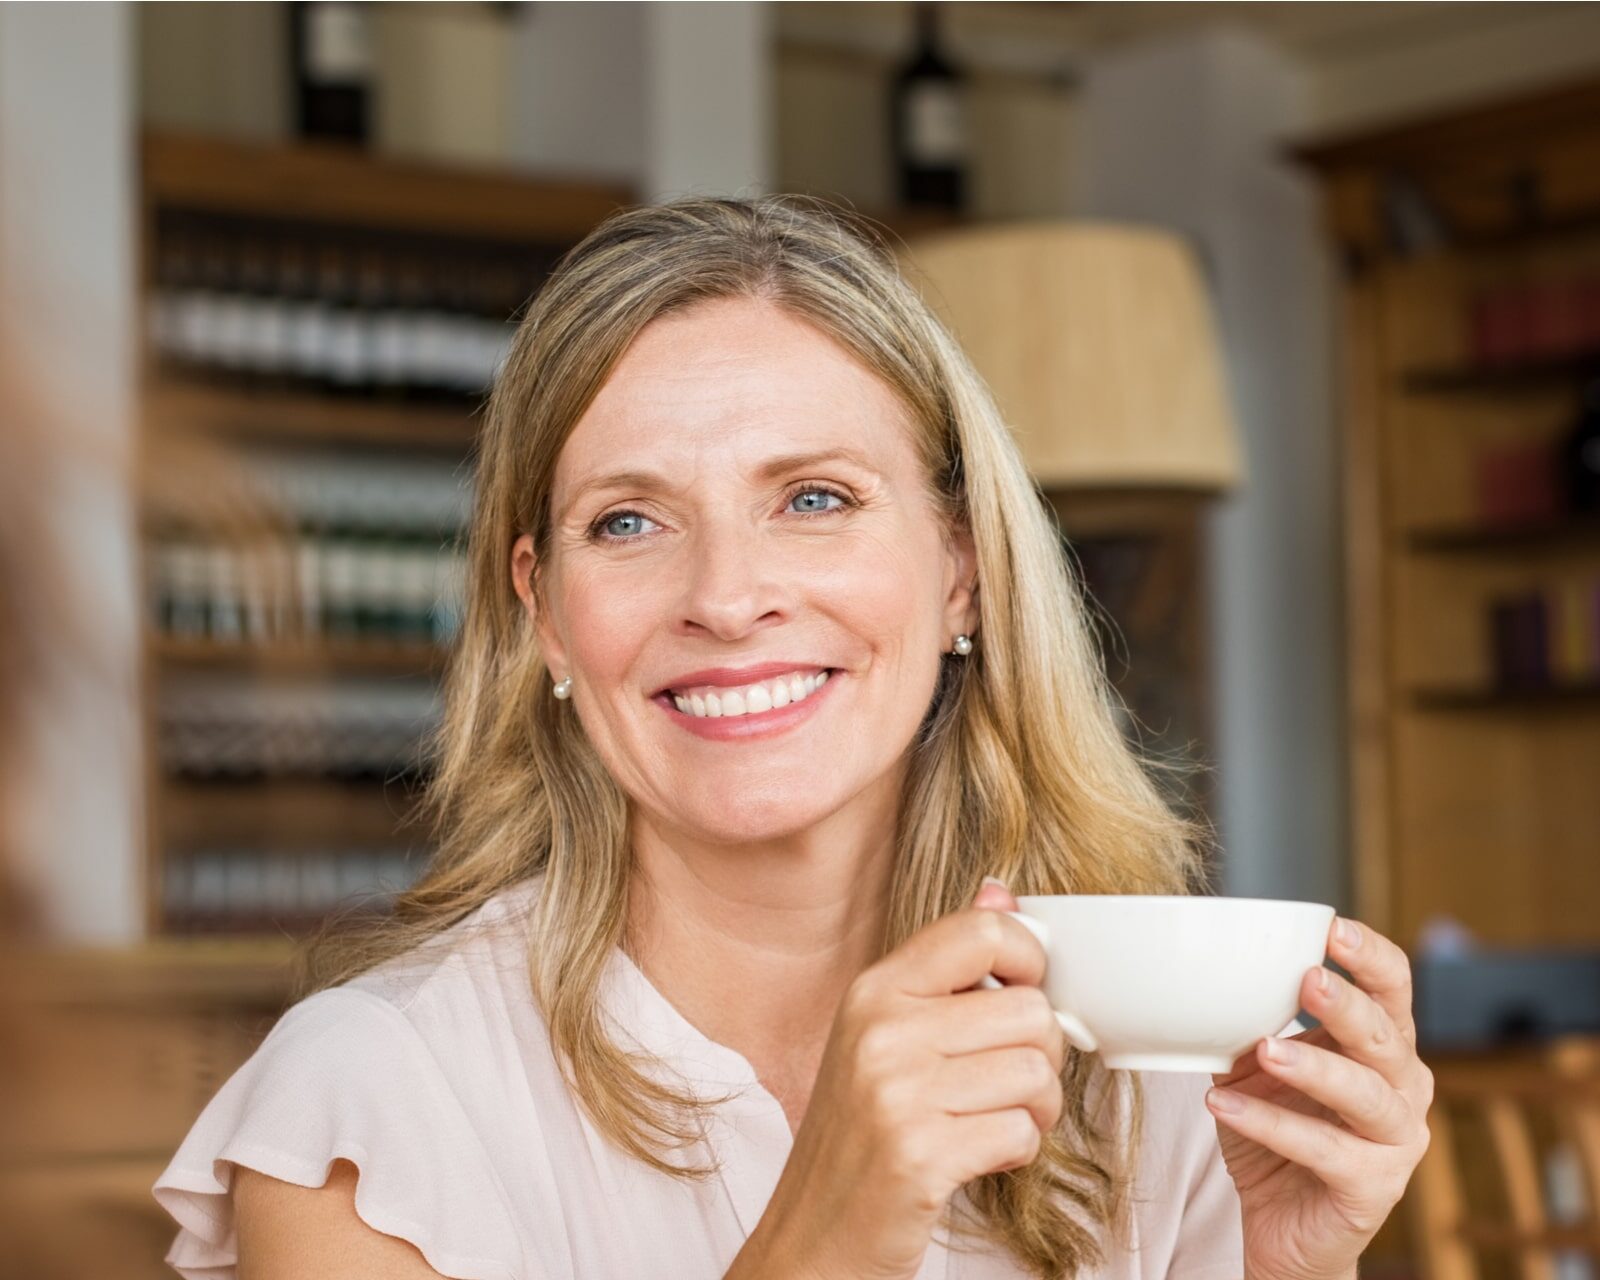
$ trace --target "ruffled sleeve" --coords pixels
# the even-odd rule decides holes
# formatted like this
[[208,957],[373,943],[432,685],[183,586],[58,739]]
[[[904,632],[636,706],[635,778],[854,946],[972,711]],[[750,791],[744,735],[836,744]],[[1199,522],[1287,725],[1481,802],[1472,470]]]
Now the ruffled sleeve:
[[360,1171],[354,1197],[356,1213],[369,1227],[413,1243],[433,1269],[455,1280],[514,1280],[527,1275],[507,1196],[471,1123],[427,1045],[401,1010],[368,990],[340,986],[317,992],[288,1009],[254,1053],[210,1100],[151,1191],[180,1228],[164,1260],[187,1280],[235,1280],[237,1241],[230,1190],[235,1167],[246,1166],[306,1188],[324,1186],[334,1159],[351,1160]]

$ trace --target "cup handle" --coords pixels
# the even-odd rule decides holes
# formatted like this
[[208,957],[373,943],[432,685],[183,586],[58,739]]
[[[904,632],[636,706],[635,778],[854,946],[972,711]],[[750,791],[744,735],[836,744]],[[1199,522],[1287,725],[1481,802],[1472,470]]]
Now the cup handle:
[[[1073,1015],[1057,1010],[1053,1011],[1068,1041],[1081,1051],[1092,1053],[1098,1051],[1098,1041],[1084,1024]],[[1041,921],[1017,911],[1005,912],[1029,929],[1048,953],[1049,935],[1047,926]],[[986,974],[979,980],[978,987],[986,989],[997,989],[1005,985],[992,974]]]

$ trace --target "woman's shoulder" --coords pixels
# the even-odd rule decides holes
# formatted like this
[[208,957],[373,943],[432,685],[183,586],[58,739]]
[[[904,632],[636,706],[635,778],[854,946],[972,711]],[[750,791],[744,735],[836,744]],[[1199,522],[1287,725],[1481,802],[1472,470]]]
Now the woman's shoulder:
[[237,1261],[230,1194],[233,1168],[243,1165],[302,1187],[325,1186],[335,1159],[349,1160],[359,1171],[354,1207],[368,1224],[414,1243],[435,1269],[452,1276],[509,1278],[519,1272],[520,1244],[509,1186],[527,1171],[530,1153],[509,1136],[537,1132],[537,1117],[526,1113],[540,1093],[528,1085],[541,1076],[538,1047],[526,1042],[543,1034],[529,997],[519,999],[514,986],[527,990],[525,932],[517,926],[530,885],[497,895],[449,930],[349,981],[317,991],[288,1007],[253,1054],[215,1093],[152,1190],[181,1228],[166,1259],[183,1276],[229,1277]]

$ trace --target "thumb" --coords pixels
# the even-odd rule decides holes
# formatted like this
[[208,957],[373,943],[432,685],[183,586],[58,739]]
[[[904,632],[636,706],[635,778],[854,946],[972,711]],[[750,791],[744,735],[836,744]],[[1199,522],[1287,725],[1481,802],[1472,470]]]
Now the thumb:
[[985,876],[973,903],[975,907],[989,908],[1006,911],[1013,911],[1019,908],[1017,901],[1002,881],[992,876]]

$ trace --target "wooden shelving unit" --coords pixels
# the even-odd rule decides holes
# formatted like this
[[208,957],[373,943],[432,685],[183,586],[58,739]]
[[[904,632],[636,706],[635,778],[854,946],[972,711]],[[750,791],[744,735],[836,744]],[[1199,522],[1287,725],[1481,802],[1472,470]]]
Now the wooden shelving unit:
[[1520,712],[1535,710],[1557,711],[1568,710],[1592,710],[1600,701],[1600,681],[1586,683],[1562,682],[1524,688],[1460,688],[1419,686],[1412,691],[1414,705],[1420,710],[1448,711],[1463,710],[1493,710]]
[[[371,245],[397,245],[416,257],[436,243],[441,254],[499,254],[526,268],[514,305],[522,305],[562,253],[634,194],[623,186],[388,160],[336,145],[239,143],[220,139],[152,134],[141,143],[142,304],[160,284],[170,228],[202,218],[282,237],[305,232],[348,248],[352,264]],[[163,896],[171,859],[215,849],[217,862],[232,848],[284,870],[299,855],[327,858],[330,850],[406,848],[423,857],[427,835],[413,821],[421,778],[407,769],[379,770],[366,779],[299,771],[250,777],[205,776],[163,763],[158,722],[169,690],[190,679],[254,688],[268,706],[279,687],[424,687],[437,682],[449,655],[445,643],[316,629],[271,638],[167,633],[151,625],[146,644],[149,804],[146,912],[149,936],[171,963],[208,967],[237,941],[207,933],[175,938]],[[393,389],[331,391],[297,379],[248,377],[230,369],[178,364],[164,357],[152,333],[142,360],[142,414],[149,471],[146,537],[170,536],[196,515],[233,519],[232,489],[263,446],[315,461],[324,456],[412,459],[450,474],[470,461],[482,399]],[[263,526],[228,536],[284,543],[308,533],[293,520],[256,512]],[[287,963],[291,939],[255,931],[268,965]],[[203,455],[205,471],[163,466],[174,450],[191,467]],[[375,534],[359,528],[329,535],[359,541]]]
[[1402,375],[1402,384],[1405,390],[1417,393],[1480,395],[1497,393],[1510,394],[1565,385],[1575,378],[1600,374],[1600,351],[1502,364],[1470,364],[1412,369]]
[[[1600,579],[1600,525],[1591,517],[1553,517],[1519,525],[1486,524],[1477,507],[1478,466],[1490,451],[1555,442],[1576,417],[1580,388],[1597,366],[1592,349],[1489,364],[1475,354],[1470,319],[1474,302],[1494,289],[1593,278],[1600,272],[1600,84],[1589,83],[1388,131],[1301,148],[1297,156],[1322,177],[1328,229],[1343,266],[1342,322],[1352,822],[1359,913],[1410,947],[1435,918],[1454,919],[1488,946],[1600,945],[1600,682],[1555,678],[1547,688],[1497,688],[1486,619],[1491,601],[1518,593],[1588,589]],[[1436,233],[1408,244],[1397,238],[1394,209],[1425,209]]]
[[1419,552],[1501,552],[1512,554],[1555,548],[1600,546],[1600,519],[1573,517],[1552,520],[1499,524],[1460,523],[1456,524],[1420,525],[1409,530],[1407,536],[1410,549]]
[[[1506,688],[1496,676],[1488,614],[1496,601],[1579,588],[1587,600],[1600,578],[1600,526],[1593,517],[1551,514],[1517,523],[1487,520],[1481,493],[1483,459],[1553,444],[1575,419],[1584,380],[1596,373],[1597,334],[1563,352],[1528,342],[1520,359],[1486,359],[1492,327],[1473,329],[1473,306],[1531,284],[1593,279],[1600,270],[1600,83],[1586,83],[1379,132],[1301,148],[1297,157],[1321,176],[1327,229],[1343,268],[1340,306],[1351,816],[1357,914],[1415,951],[1431,923],[1451,920],[1488,950],[1594,948],[1600,939],[1600,679],[1557,671],[1546,684]],[[1437,1242],[1441,1206],[1428,1197],[1435,1179],[1420,1176],[1362,1261],[1374,1273],[1454,1275]],[[1473,1185],[1496,1191],[1496,1169],[1477,1153]],[[1444,1092],[1448,1063],[1425,1046]],[[1408,243],[1401,226],[1432,228]],[[1436,1107],[1435,1131],[1447,1125],[1447,1113]]]
[[416,642],[383,642],[335,638],[316,643],[262,645],[226,644],[211,641],[177,638],[155,633],[147,641],[151,655],[164,667],[313,674],[350,673],[428,676],[439,674],[448,659],[448,651],[442,646]]
[[453,456],[465,455],[476,433],[476,412],[466,407],[327,397],[292,391],[243,390],[220,384],[199,382],[152,370],[147,378],[143,398],[144,417],[166,430],[219,437],[224,441],[364,446],[385,449],[434,451]]

